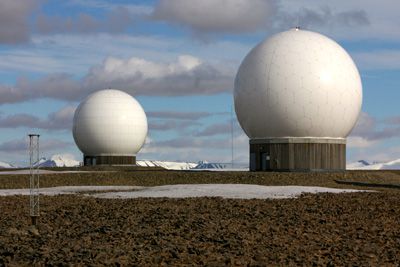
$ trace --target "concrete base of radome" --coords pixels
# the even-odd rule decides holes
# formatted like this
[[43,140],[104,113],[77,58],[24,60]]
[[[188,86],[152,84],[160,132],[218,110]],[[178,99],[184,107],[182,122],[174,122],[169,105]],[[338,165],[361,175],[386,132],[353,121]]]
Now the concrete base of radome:
[[250,171],[344,171],[346,168],[346,138],[297,138],[290,137],[286,138],[274,138],[250,139]]
[[126,156],[108,155],[92,156],[84,155],[83,162],[84,162],[84,166],[105,165],[135,165],[136,163],[136,156]]

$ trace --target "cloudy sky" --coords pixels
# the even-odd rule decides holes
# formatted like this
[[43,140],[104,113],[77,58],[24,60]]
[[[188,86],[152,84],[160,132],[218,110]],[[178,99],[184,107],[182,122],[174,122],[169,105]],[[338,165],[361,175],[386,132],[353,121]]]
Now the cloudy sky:
[[[362,159],[383,161],[400,158],[400,111],[399,107],[400,63],[400,0],[336,0],[151,0],[144,1],[112,0],[0,0],[0,160],[20,165],[27,162],[27,133],[41,133],[41,155],[48,157],[54,154],[71,154],[81,160],[81,154],[75,145],[71,134],[72,118],[76,107],[85,96],[94,91],[106,88],[121,89],[135,96],[145,109],[149,123],[149,135],[145,146],[137,158],[164,160],[231,162],[231,121],[233,80],[240,62],[251,48],[265,38],[277,32],[297,26],[322,33],[334,39],[346,49],[356,62],[362,77],[364,94],[362,114],[348,141],[348,162]],[[248,158],[248,140],[234,118],[234,162],[246,162]]]

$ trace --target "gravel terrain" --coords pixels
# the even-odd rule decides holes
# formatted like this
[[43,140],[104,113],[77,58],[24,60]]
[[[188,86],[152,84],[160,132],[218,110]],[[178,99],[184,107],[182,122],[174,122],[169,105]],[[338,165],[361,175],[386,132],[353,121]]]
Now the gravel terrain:
[[[154,170],[150,168],[147,170],[131,168],[123,168],[119,171],[114,168],[105,168],[103,173],[97,168],[90,169],[85,167],[79,169],[75,168],[63,169],[79,171],[81,170],[90,171],[97,171],[85,173],[45,174],[40,176],[40,187],[65,186],[94,185],[98,186],[102,185],[149,186],[172,184],[196,184],[219,183],[255,184],[264,185],[292,185],[317,186],[343,188],[362,188],[364,187],[338,184],[335,180],[388,184],[396,184],[400,185],[400,171],[359,171],[316,173],[307,173],[251,172],[212,172],[172,171]],[[0,189],[29,188],[29,175],[0,175]]]
[[[25,196],[14,196],[0,197],[0,265],[20,266],[45,265],[74,266],[106,265],[170,266],[202,265],[213,266],[289,266],[294,265],[313,266],[400,266],[400,194],[399,190],[373,187],[378,193],[306,194],[296,199],[283,199],[275,200],[203,198],[168,199],[164,198],[118,199],[98,199],[81,195],[41,196],[41,217],[37,228],[31,227],[28,212],[29,197]],[[113,179],[107,181],[108,174],[93,177],[80,174],[59,177],[50,175],[41,177],[47,186],[92,184],[101,185],[134,185],[179,184],[186,175],[188,183],[221,182],[229,183],[246,181],[256,184],[289,184],[357,188],[361,187],[335,184],[335,179],[368,183],[400,184],[399,172],[354,172],[337,174],[255,173],[210,173],[133,171],[129,172],[116,172]],[[0,177],[0,185],[4,188],[20,188],[27,177]],[[371,189],[363,185],[362,189]]]

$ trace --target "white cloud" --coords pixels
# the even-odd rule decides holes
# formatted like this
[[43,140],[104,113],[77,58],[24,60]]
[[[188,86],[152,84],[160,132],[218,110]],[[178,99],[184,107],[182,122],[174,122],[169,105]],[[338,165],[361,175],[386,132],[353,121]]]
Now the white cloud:
[[[132,57],[132,55],[138,55],[149,60],[157,60],[162,61],[171,60],[181,54],[179,50],[181,41],[173,39],[154,36],[130,36],[125,34],[111,35],[102,33],[95,35],[61,34],[41,36],[35,34],[32,38],[33,47],[17,47],[11,50],[0,51],[0,68],[4,71],[20,72],[20,71],[44,74],[61,73],[59,72],[68,73],[79,77],[83,76],[90,66],[97,64],[104,59],[106,55],[117,57]],[[101,49],[93,49],[93,44],[101,44]]]
[[39,14],[36,18],[34,29],[41,34],[67,33],[90,34],[105,32],[113,34],[123,32],[133,25],[133,16],[127,8],[123,7],[117,7],[108,11],[106,15],[99,18],[85,13],[79,13],[76,17],[56,16],[51,16],[44,14]]
[[[315,13],[321,13],[322,10],[327,8],[331,10],[332,14],[341,14],[346,13],[351,15],[354,12],[360,12],[357,20],[361,23],[351,26],[351,24],[346,25],[345,21],[330,21],[333,23],[326,23],[324,22],[320,24],[312,23],[308,25],[310,30],[316,30],[321,32],[336,39],[359,40],[364,40],[368,39],[375,40],[400,40],[400,32],[397,27],[400,23],[400,17],[397,12],[400,8],[400,1],[396,0],[386,0],[382,1],[370,0],[354,0],[350,1],[346,0],[329,1],[311,0],[299,0],[295,1],[289,0],[280,0],[280,10],[292,15],[292,24],[297,23],[296,13],[301,15],[301,10],[305,7]],[[312,20],[312,16],[309,16],[306,22]],[[349,15],[348,19],[353,20]]]
[[195,57],[186,55],[180,55],[176,61],[166,63],[162,62],[156,62],[134,57],[127,59],[120,59],[112,57],[107,58],[100,66],[93,67],[83,81],[83,88],[102,88],[106,87],[117,88],[127,91],[135,95],[157,95],[168,96],[213,94],[232,90],[233,86],[233,73],[204,62]]
[[[79,5],[88,8],[100,8],[105,10],[104,16],[95,16],[88,13],[83,13],[73,14],[69,17],[64,14],[63,16],[49,15],[44,12],[34,12],[37,7],[45,2],[41,0],[2,0],[0,3],[0,43],[12,44],[19,43],[29,43],[32,33],[46,34],[66,33],[89,34],[96,34],[100,32],[105,32],[114,34],[124,32],[133,25],[134,16],[149,14],[153,9],[149,6],[141,5],[119,4],[110,2],[93,0],[83,1],[70,1],[69,5]],[[64,8],[68,3],[59,3],[60,8]]]
[[149,61],[141,58],[132,57],[126,60],[113,57],[108,57],[103,63],[103,64],[97,67],[93,67],[90,72],[89,77],[95,76],[100,82],[103,78],[105,83],[116,79],[129,79],[133,77],[139,77],[143,79],[155,79],[162,78],[173,75],[179,75],[193,70],[202,64],[200,59],[187,55],[181,55],[176,62],[162,63]]
[[275,1],[271,0],[221,0],[217,1],[213,0],[161,0],[156,4],[152,17],[157,20],[163,20],[172,23],[190,27],[195,33],[209,33],[220,32],[237,33],[254,31],[266,27],[271,14],[276,11]]
[[81,99],[85,96],[92,92],[106,88],[114,88],[126,91],[136,96],[139,95],[175,96],[180,95],[207,95],[230,91],[233,87],[233,74],[230,69],[226,69],[221,65],[214,65],[204,62],[198,58],[187,55],[180,55],[176,61],[164,62],[156,62],[134,57],[126,59],[122,59],[113,57],[109,57],[101,64],[91,68],[88,74],[81,79],[74,79],[71,75],[63,74],[51,74],[43,77],[37,80],[33,80],[22,77],[18,79],[15,86],[10,86],[0,85],[0,104],[20,102],[40,98],[49,98],[72,101]]
[[71,130],[72,128],[73,117],[76,107],[75,105],[67,105],[57,111],[53,112],[48,115],[46,119],[42,119],[36,116],[29,114],[23,113],[19,113],[6,116],[0,116],[0,128],[17,128],[21,127],[33,129],[58,130]]
[[[26,154],[28,150],[28,140],[27,138],[24,138],[20,139],[15,139],[7,141],[0,143],[0,152],[3,152],[15,154],[26,155]],[[40,149],[43,151],[55,151],[57,150],[64,149],[72,145],[71,143],[56,139],[47,139],[43,140],[40,140]]]
[[320,7],[302,7],[296,12],[290,13],[283,9],[276,15],[276,19],[273,26],[280,30],[284,30],[295,26],[299,26],[306,29],[312,29],[316,31],[323,31],[327,29],[345,29],[356,28],[358,29],[369,25],[369,20],[365,11],[360,9],[341,11],[336,11],[328,6],[324,6]]
[[364,154],[366,159],[371,161],[372,162],[386,162],[391,161],[396,159],[400,159],[400,146],[394,146],[384,150],[383,151],[382,148],[375,149],[377,150],[372,153],[370,152]]
[[349,136],[347,139],[347,147],[350,148],[367,148],[372,146],[378,143],[378,141],[374,140],[369,140],[366,138],[358,136]]
[[397,124],[393,124],[390,118],[380,121],[365,112],[361,112],[359,117],[357,123],[349,136],[354,138],[354,144],[359,144],[359,146],[365,146],[368,144],[372,144],[375,142],[386,140],[388,139],[400,137],[400,128]]
[[116,1],[93,0],[70,0],[66,2],[66,4],[72,6],[78,6],[87,8],[111,10],[116,8],[117,7],[123,7],[127,9],[133,14],[141,15],[145,14],[149,14],[153,11],[153,7],[148,5],[127,4],[126,2],[124,3]]
[[29,18],[34,9],[36,8],[39,2],[38,0],[0,0],[0,43],[12,44],[28,42],[30,38]]
[[[377,1],[367,0],[324,2],[313,0],[301,0],[297,1],[283,0],[223,0],[219,1],[207,0],[199,1],[177,0],[159,0],[152,15],[153,19],[160,20],[187,27],[196,34],[202,36],[215,33],[240,33],[261,31],[267,33],[285,30],[297,26],[324,33],[337,39],[395,38],[400,38],[400,33],[393,28],[398,26],[393,21],[400,22],[396,12],[399,3],[389,0],[388,6]],[[387,17],[381,15],[387,13]]]
[[353,136],[359,136],[366,137],[370,135],[375,129],[377,126],[377,120],[373,117],[367,113],[362,111],[359,116],[355,126],[354,127],[350,135]]
[[400,159],[400,146],[394,146],[386,147],[383,149],[381,145],[374,145],[366,147],[358,147],[350,148],[348,151],[350,155],[347,161],[350,162],[354,162],[360,160],[365,160],[371,163],[374,162],[388,162],[393,160]]
[[21,72],[30,72],[32,71],[42,73],[48,73],[50,69],[52,72],[57,71],[63,70],[65,66],[61,60],[50,56],[43,53],[33,52],[30,50],[19,50],[17,49],[11,52],[9,51],[0,51],[0,68],[2,71]]
[[[182,54],[189,54],[197,58],[201,58],[203,62],[208,62],[214,65],[221,65],[220,69],[224,68],[234,72],[242,59],[254,44],[252,42],[244,44],[239,42],[221,40],[205,44],[193,40],[187,37],[181,38],[176,38],[157,36],[130,35],[126,34],[111,35],[103,33],[95,35],[62,34],[48,35],[33,35],[31,40],[33,47],[23,46],[15,47],[11,50],[4,50],[0,51],[0,71],[10,73],[14,75],[21,72],[31,72],[42,75],[55,73],[67,73],[79,77],[84,76],[88,69],[92,66],[104,60],[105,56],[117,58],[128,58],[132,57],[144,59],[148,61],[163,62],[173,61]],[[101,45],[101,49],[93,49],[93,44],[97,44]]]

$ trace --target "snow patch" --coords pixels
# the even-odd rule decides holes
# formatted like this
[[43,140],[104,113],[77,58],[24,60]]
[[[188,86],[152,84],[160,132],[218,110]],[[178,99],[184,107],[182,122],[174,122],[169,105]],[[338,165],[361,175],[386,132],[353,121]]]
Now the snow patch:
[[333,193],[356,192],[367,192],[364,190],[341,189],[318,187],[294,186],[266,186],[246,184],[181,184],[177,185],[169,185],[150,187],[145,187],[139,190],[128,192],[113,192],[94,194],[93,197],[104,198],[123,198],[145,198],[149,197],[158,198],[164,197],[169,198],[209,197],[217,197],[239,199],[269,199],[294,198],[299,196],[304,193]]
[[[149,187],[133,186],[68,186],[45,188],[40,188],[40,194],[51,196],[63,194],[73,194],[88,191],[119,191],[117,192],[108,192],[104,193],[86,194],[89,196],[100,198],[112,199],[141,198],[179,198],[202,197],[217,197],[237,199],[270,199],[295,198],[304,193],[334,193],[357,192],[367,192],[367,190],[342,189],[319,187],[293,186],[267,186],[247,184],[179,184],[177,185],[169,185]],[[0,196],[23,195],[29,195],[29,189],[6,189],[0,191]]]

